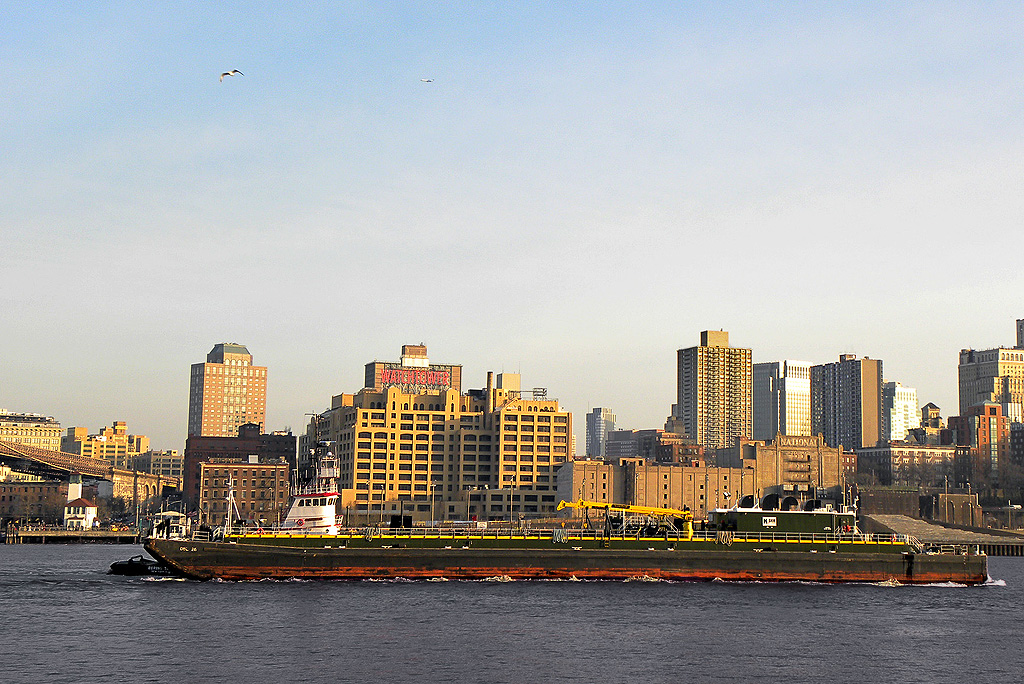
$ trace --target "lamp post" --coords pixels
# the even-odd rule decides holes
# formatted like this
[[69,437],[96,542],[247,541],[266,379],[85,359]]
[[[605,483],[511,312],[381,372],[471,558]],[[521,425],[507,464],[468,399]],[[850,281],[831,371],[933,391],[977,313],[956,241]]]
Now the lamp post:
[[430,513],[431,523],[434,527],[436,522],[435,495],[436,489],[439,485],[439,482],[432,482],[430,486],[431,500]]
[[[382,493],[381,495],[380,510],[380,524],[383,525],[384,515],[383,509],[384,503],[384,483],[373,483],[373,489],[380,489]],[[371,491],[371,505],[373,501],[372,490]]]
[[509,519],[510,527],[513,522],[513,499],[516,477],[513,475],[511,479],[509,490],[508,508],[509,512]]

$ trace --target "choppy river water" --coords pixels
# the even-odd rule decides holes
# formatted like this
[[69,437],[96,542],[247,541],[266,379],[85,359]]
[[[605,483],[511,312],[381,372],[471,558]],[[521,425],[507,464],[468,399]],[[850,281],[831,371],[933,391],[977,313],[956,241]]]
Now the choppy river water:
[[990,558],[991,582],[981,587],[633,582],[200,582],[107,576],[108,564],[141,552],[140,547],[100,545],[0,546],[0,681],[9,682],[544,682],[947,682],[963,679],[981,682],[1019,682],[1024,662],[1024,558]]

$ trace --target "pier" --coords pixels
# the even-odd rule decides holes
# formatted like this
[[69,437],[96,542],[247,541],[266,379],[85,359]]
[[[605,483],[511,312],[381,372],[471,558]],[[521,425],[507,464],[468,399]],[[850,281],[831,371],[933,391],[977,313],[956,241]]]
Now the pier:
[[117,531],[107,530],[77,530],[55,529],[9,528],[4,536],[4,544],[84,544],[99,543],[122,544],[134,544],[142,542],[138,531],[135,527]]
[[862,526],[865,531],[880,534],[890,533],[914,536],[926,546],[934,546],[941,549],[966,545],[977,546],[982,553],[991,556],[1024,556],[1024,534],[1013,531],[961,526],[926,521],[902,515],[891,515],[872,514],[863,517]]

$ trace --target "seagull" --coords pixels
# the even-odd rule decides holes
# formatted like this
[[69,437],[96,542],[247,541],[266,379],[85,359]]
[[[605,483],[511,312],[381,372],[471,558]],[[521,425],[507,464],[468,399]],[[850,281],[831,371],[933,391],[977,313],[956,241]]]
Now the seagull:
[[432,82],[435,80],[431,78],[421,78],[420,80],[423,82],[428,83]]
[[232,71],[223,73],[220,76],[220,82],[223,82],[225,76],[245,75],[237,69],[233,69]]

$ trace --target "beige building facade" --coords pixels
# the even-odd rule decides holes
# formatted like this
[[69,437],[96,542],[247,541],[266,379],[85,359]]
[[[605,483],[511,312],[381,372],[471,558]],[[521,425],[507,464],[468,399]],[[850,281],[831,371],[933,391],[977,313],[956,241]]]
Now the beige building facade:
[[60,450],[61,440],[61,424],[53,418],[41,414],[9,412],[5,409],[0,409],[0,441],[4,441],[54,451]]
[[995,403],[1024,405],[1024,348],[999,348],[979,351],[971,349],[961,351],[959,357],[958,375],[959,383],[959,403],[960,415],[966,415],[971,407],[988,402]]
[[193,364],[191,368],[188,425],[188,435],[232,437],[237,435],[239,427],[248,423],[256,424],[263,428],[265,420],[267,368],[253,365],[253,358],[245,346],[235,343],[216,344],[208,355],[205,363]]
[[833,496],[841,495],[845,481],[842,470],[842,450],[828,447],[820,436],[779,436],[772,443],[744,440],[731,449],[718,451],[718,466],[695,459],[687,463],[658,464],[639,459],[625,459],[612,463],[596,460],[576,460],[563,465],[558,474],[558,500],[586,500],[642,506],[677,508],[689,507],[697,517],[703,517],[711,509],[736,505],[744,496],[752,496],[758,503],[771,494],[792,496],[799,501],[815,498],[823,489]]
[[425,347],[417,345],[413,356],[405,346],[401,362],[384,369],[396,371],[383,375],[367,372],[367,387],[354,394],[335,395],[330,409],[312,419],[300,441],[299,455],[306,454],[316,442],[329,441],[339,462],[340,506],[351,520],[402,513],[418,520],[464,519],[495,520],[552,515],[556,504],[556,471],[571,455],[572,415],[540,389],[522,392],[518,374],[488,374],[485,388],[462,393],[455,387],[456,375],[428,364]]
[[158,451],[150,450],[140,455],[136,461],[136,467],[145,472],[173,478],[181,479],[183,472],[183,454],[177,450],[166,450]]
[[562,466],[558,473],[558,499],[569,501],[583,500],[651,507],[682,509],[687,506],[697,517],[704,517],[709,509],[732,506],[744,495],[754,493],[752,479],[739,468],[710,466],[702,462],[683,464],[652,464],[640,459],[626,459],[613,463],[591,459],[570,461]]

